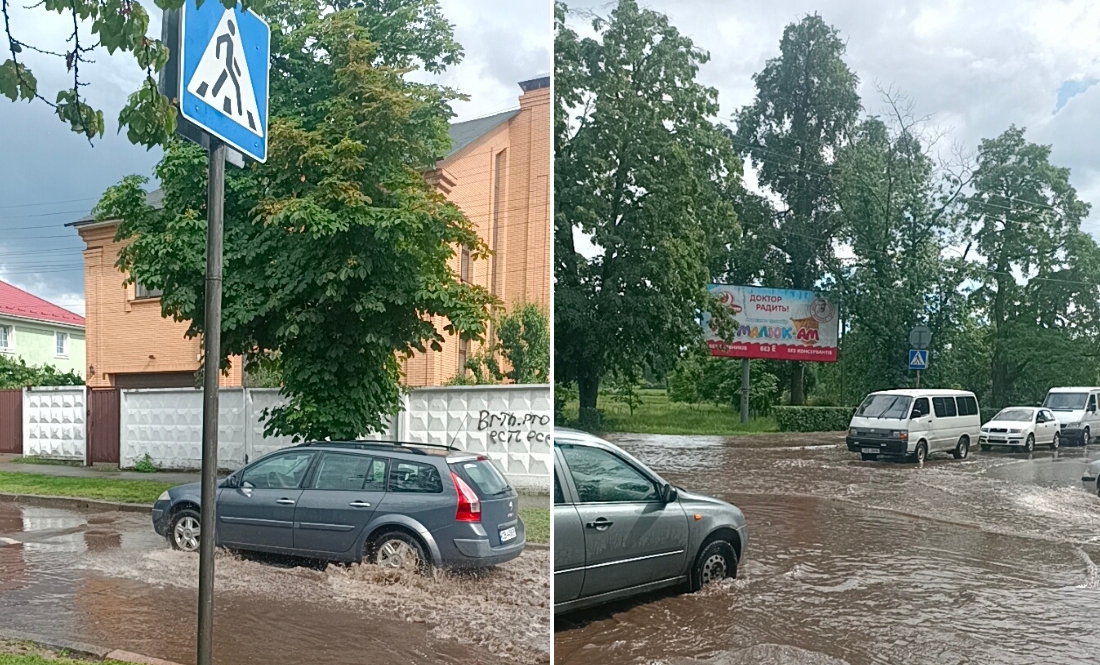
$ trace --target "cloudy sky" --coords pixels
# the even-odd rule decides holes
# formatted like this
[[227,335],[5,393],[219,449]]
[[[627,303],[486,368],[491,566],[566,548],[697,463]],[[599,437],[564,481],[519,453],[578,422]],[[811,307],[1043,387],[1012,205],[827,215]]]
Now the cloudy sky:
[[[876,85],[898,89],[911,97],[917,117],[930,116],[935,129],[948,132],[941,145],[957,143],[973,152],[982,138],[996,137],[1012,123],[1027,128],[1029,140],[1052,145],[1052,162],[1071,168],[1073,186],[1094,207],[1085,227],[1100,238],[1100,84],[1100,3],[1090,0],[779,0],[768,2],[734,0],[643,0],[643,6],[668,14],[672,23],[713,56],[700,72],[700,80],[718,90],[724,121],[753,98],[752,75],[761,70],[766,60],[778,56],[783,27],[815,12],[838,29],[848,45],[846,63],[860,76],[863,104],[870,114],[883,111]],[[580,1],[569,3],[607,16],[614,4]]]
[[[82,76],[93,85],[85,91],[93,105],[104,110],[108,125],[105,137],[94,141],[94,147],[68,129],[43,103],[12,103],[0,96],[0,280],[1,279],[84,315],[83,242],[65,224],[86,215],[105,188],[134,173],[150,176],[160,154],[129,143],[124,136],[117,136],[114,120],[129,94],[138,87],[143,76],[131,57],[108,57],[105,52],[95,54],[96,63],[82,68]],[[550,0],[440,0],[445,12],[455,27],[457,38],[466,51],[465,61],[438,80],[471,96],[471,100],[454,105],[460,121],[518,107],[519,81],[550,73],[552,45],[552,13]],[[70,17],[17,9],[26,3],[13,3],[13,31],[19,40],[52,50],[64,50]],[[47,99],[69,84],[63,63],[41,58],[27,58]],[[151,2],[142,2],[154,16],[151,25],[160,26],[159,12]]]

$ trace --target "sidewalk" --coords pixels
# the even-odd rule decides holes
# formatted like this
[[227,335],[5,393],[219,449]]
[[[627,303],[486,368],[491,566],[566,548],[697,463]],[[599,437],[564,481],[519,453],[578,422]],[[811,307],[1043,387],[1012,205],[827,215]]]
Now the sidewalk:
[[92,467],[57,464],[26,464],[13,462],[20,456],[10,455],[0,455],[0,472],[8,472],[38,474],[60,477],[81,478],[95,478],[144,481],[156,481],[174,484],[182,484],[200,481],[200,474],[196,472],[167,472],[145,473],[133,471],[124,471],[112,466],[98,466]]

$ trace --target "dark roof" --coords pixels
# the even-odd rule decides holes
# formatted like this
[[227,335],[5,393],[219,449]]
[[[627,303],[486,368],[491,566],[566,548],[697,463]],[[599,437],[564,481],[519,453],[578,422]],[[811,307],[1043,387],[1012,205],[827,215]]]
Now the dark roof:
[[535,90],[550,87],[551,83],[551,77],[548,75],[544,75],[524,81],[519,82],[519,85],[525,93]]
[[450,124],[449,132],[452,142],[452,147],[447,157],[452,156],[475,141],[503,123],[508,121],[518,115],[519,109],[509,111],[464,122]]
[[[157,189],[146,193],[145,198],[146,203],[155,209],[163,208],[163,193],[161,189]],[[76,227],[88,225],[96,222],[95,217],[90,214],[73,222],[66,224],[66,226],[71,226]]]

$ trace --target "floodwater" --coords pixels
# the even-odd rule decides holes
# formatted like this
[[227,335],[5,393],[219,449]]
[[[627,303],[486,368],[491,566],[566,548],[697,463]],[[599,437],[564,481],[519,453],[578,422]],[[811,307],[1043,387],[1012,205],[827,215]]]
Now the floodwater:
[[614,440],[677,485],[726,499],[743,509],[749,526],[748,548],[737,577],[693,594],[664,592],[556,618],[555,661],[562,664],[807,665],[920,663],[925,664],[1062,664],[1096,662],[1100,644],[1100,498],[1079,487],[1086,461],[1100,456],[1100,446],[1021,454],[1000,452],[974,453],[964,462],[937,454],[922,469],[913,464],[862,462],[834,434],[819,438],[820,446],[770,446],[762,439],[734,444],[719,438],[621,435]]
[[[549,663],[549,552],[529,550],[522,557],[492,570],[475,574],[439,574],[435,577],[379,569],[369,565],[331,565],[281,557],[262,558],[217,552],[215,596],[215,661],[224,663],[276,665],[325,664]],[[153,531],[147,515],[115,512],[87,512],[0,502],[0,630],[132,651],[181,663],[194,663],[198,557],[173,551]]]

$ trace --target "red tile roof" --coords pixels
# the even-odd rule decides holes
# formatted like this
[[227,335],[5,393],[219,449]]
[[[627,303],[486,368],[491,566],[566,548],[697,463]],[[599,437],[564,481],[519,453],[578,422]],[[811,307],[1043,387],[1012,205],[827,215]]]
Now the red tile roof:
[[42,321],[81,326],[85,325],[85,318],[0,280],[0,315],[7,315]]

